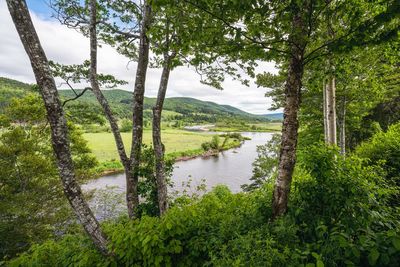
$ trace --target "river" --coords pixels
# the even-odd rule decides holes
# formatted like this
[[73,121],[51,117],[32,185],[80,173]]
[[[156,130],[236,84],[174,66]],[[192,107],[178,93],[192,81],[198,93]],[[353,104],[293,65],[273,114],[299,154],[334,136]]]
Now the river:
[[[233,192],[237,192],[241,191],[241,185],[249,182],[252,175],[252,164],[257,156],[256,146],[265,144],[272,137],[273,133],[259,133],[245,132],[241,134],[252,139],[246,140],[240,147],[221,152],[218,156],[213,156],[206,158],[200,157],[186,161],[182,161],[175,163],[172,178],[174,185],[172,191],[181,193],[185,189],[189,194],[195,193],[197,186],[204,184],[207,191],[219,184],[224,184]],[[107,175],[91,181],[83,186],[84,191],[95,189],[105,189],[102,196],[97,195],[96,201],[98,205],[97,210],[102,209],[111,209],[109,199],[107,205],[101,204],[101,199],[110,198],[109,190],[117,193],[121,193],[125,191],[125,174],[119,174]],[[100,217],[107,216],[108,213],[113,213],[113,211],[102,210],[96,212]],[[191,179],[190,188],[187,187],[187,181]],[[121,205],[117,203],[114,205]]]

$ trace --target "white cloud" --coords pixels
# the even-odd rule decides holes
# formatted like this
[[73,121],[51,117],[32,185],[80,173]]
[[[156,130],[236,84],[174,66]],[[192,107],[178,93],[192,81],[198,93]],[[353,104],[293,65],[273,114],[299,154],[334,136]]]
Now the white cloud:
[[[192,97],[200,99],[233,106],[248,112],[259,114],[267,114],[272,101],[264,97],[266,89],[257,87],[253,82],[248,88],[237,81],[232,81],[228,76],[224,84],[224,90],[220,91],[200,83],[200,77],[192,70],[185,67],[179,67],[171,73],[167,97]],[[64,64],[78,64],[89,57],[89,41],[78,32],[60,25],[58,21],[48,19],[31,12],[32,19],[44,49],[49,59]],[[0,1],[0,36],[2,36],[0,43],[0,75],[30,83],[34,83],[34,78],[30,63],[17,34],[6,6],[5,1]],[[133,87],[136,68],[136,63],[128,63],[127,59],[114,51],[111,47],[104,45],[99,50],[99,71],[115,75],[118,79],[124,79],[130,83],[121,89],[132,91]],[[153,97],[157,96],[158,85],[161,72],[159,69],[148,69],[146,85],[146,96]],[[261,72],[266,71],[277,72],[272,63],[261,63],[258,69]]]

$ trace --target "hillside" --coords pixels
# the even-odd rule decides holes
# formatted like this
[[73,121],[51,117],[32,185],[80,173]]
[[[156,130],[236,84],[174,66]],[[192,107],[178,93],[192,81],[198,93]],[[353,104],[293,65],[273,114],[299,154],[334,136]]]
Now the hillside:
[[283,113],[272,113],[274,114],[269,114],[261,115],[265,117],[269,120],[274,121],[282,121],[283,119]]
[[[216,122],[222,120],[242,120],[260,122],[279,119],[279,114],[272,114],[273,117],[251,114],[229,105],[221,105],[207,101],[202,101],[197,99],[186,97],[173,97],[165,99],[164,107],[165,113],[176,119],[182,119],[188,122]],[[116,115],[120,118],[131,118],[131,112],[130,106],[132,102],[132,93],[124,90],[115,89],[113,90],[103,90],[103,93],[109,102]],[[10,98],[15,97],[19,97],[30,90],[31,86],[21,82],[5,78],[0,78],[0,108],[5,106]],[[83,96],[76,100],[67,104],[66,107],[77,106],[90,106],[96,109],[100,112],[99,106],[92,92],[88,91]],[[154,106],[156,99],[145,97],[145,117],[151,118],[151,108]],[[75,96],[71,90],[59,90],[62,99],[69,99]],[[82,90],[77,90],[78,94]]]
[[[178,117],[180,115],[186,119],[195,121],[204,120],[202,121],[214,122],[220,119],[231,119],[233,118],[241,120],[264,121],[269,121],[266,117],[249,113],[228,105],[221,105],[207,101],[202,101],[197,99],[186,97],[174,97],[165,99],[164,110],[175,112]],[[116,90],[104,90],[103,93],[110,103],[116,113],[120,117],[130,117],[130,108],[132,101],[132,93],[127,91],[115,89]],[[91,92],[87,92],[84,96],[79,99],[76,103],[83,102],[97,104],[97,102],[94,96]],[[151,112],[151,108],[154,106],[156,99],[145,97],[144,107],[147,113]],[[60,90],[61,96],[66,99],[74,96],[73,92],[69,90]]]
[[20,97],[26,93],[31,87],[30,85],[14,80],[2,77],[0,77],[0,112],[2,111],[7,104],[10,99],[14,97]]

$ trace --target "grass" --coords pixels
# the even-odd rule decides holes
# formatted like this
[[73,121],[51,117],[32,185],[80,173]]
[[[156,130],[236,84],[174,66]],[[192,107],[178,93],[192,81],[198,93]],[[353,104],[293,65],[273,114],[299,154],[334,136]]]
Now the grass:
[[[162,132],[162,140],[165,145],[167,154],[177,154],[186,151],[197,150],[201,148],[201,143],[211,141],[212,135],[204,133],[192,132],[176,129],[164,129]],[[107,132],[103,132],[99,133],[85,133],[83,136],[88,142],[89,147],[100,162],[109,161],[115,159],[119,159],[114,140],[113,135]],[[130,153],[131,137],[131,133],[121,133],[128,155]],[[150,145],[152,142],[152,134],[150,129],[144,129],[143,138],[144,143]]]
[[281,131],[282,126],[282,122],[270,122],[266,123],[258,123],[254,124],[238,125],[228,125],[222,124],[218,125],[218,123],[215,128],[211,128],[212,131],[223,132],[270,132]]

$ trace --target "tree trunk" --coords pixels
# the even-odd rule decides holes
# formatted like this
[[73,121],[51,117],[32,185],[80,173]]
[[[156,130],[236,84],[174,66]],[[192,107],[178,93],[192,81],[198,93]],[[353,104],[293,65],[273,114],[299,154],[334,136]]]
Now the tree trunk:
[[90,53],[90,81],[92,90],[95,96],[102,108],[104,113],[105,114],[110,125],[111,130],[113,134],[120,160],[124,168],[125,173],[127,177],[132,175],[131,168],[126,152],[124,145],[119,129],[117,121],[114,116],[110,106],[107,100],[100,89],[97,77],[97,48],[98,40],[97,42],[96,24],[97,8],[96,6],[97,0],[90,0]]
[[324,136],[325,144],[328,144],[329,140],[329,131],[328,126],[327,103],[327,86],[326,81],[324,78],[323,85],[323,110],[324,128]]
[[153,123],[152,128],[153,142],[156,164],[156,171],[157,193],[160,216],[166,212],[168,208],[167,193],[167,186],[165,174],[164,151],[162,142],[161,137],[161,115],[164,101],[168,85],[168,83],[171,67],[171,62],[172,56],[167,55],[163,58],[165,60],[160,82],[158,94],[156,103],[153,109]]
[[[337,145],[337,141],[336,110],[336,96],[335,73],[335,69],[334,62],[332,54],[329,55],[328,63],[329,75],[327,81],[327,90],[326,94],[327,100],[327,109],[328,131],[328,145]],[[332,22],[334,19],[334,14],[328,11],[326,19],[327,21],[328,36],[332,39],[336,38],[335,37],[335,33],[332,27]],[[329,4],[329,0],[326,0],[326,3]]]
[[327,99],[328,107],[327,105],[328,111],[328,133],[329,131],[328,139],[328,143],[331,145],[336,145],[337,143],[337,137],[336,116],[336,98],[335,93],[336,89],[335,82],[335,77],[331,76],[328,81]]
[[51,74],[47,58],[43,50],[31,19],[28,9],[24,0],[7,0],[9,11],[17,30],[23,45],[29,57],[37,83],[45,105],[48,119],[51,129],[52,144],[65,194],[69,202],[82,225],[93,241],[96,246],[103,254],[107,254],[107,239],[101,230],[98,222],[83,197],[80,186],[76,183],[73,163],[71,155],[66,121],[60,101],[54,79]]
[[282,130],[280,156],[278,170],[278,176],[275,184],[272,207],[273,211],[273,219],[285,213],[287,209],[288,199],[294,169],[296,160],[296,151],[298,135],[298,113],[300,105],[303,70],[303,60],[305,43],[303,39],[306,35],[304,27],[304,23],[299,11],[299,9],[293,18],[292,24],[294,32],[290,38],[292,40],[291,55],[287,79],[285,85],[285,94],[286,100],[284,110],[284,117]]
[[344,95],[343,99],[343,103],[342,104],[340,117],[339,124],[339,132],[340,130],[339,139],[340,152],[343,157],[346,153],[346,134],[345,130],[346,114],[346,98]]
[[126,177],[127,181],[126,196],[129,217],[134,218],[139,204],[139,200],[137,188],[138,184],[141,151],[143,131],[143,107],[146,77],[148,64],[149,52],[149,41],[147,35],[148,28],[150,27],[151,17],[151,5],[146,1],[144,1],[143,12],[143,17],[141,21],[140,39],[138,61],[135,84],[133,96],[133,119],[132,142],[130,159],[130,163],[132,175]]

